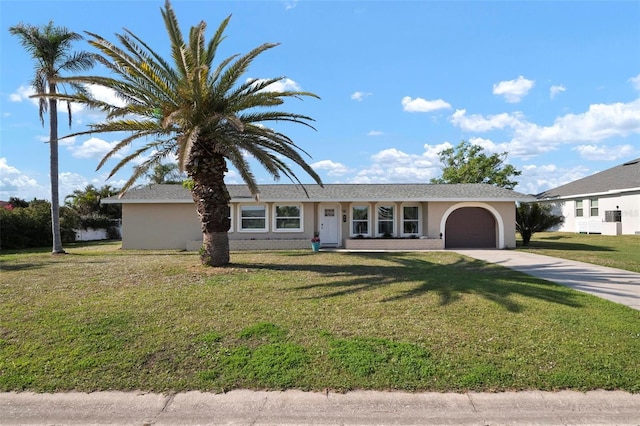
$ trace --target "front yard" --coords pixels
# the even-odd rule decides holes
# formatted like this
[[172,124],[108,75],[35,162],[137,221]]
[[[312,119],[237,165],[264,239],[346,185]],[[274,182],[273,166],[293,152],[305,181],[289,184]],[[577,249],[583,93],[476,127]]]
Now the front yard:
[[551,232],[535,233],[528,247],[522,246],[522,240],[517,241],[518,249],[540,254],[574,260],[632,271],[640,273],[640,235],[627,235],[611,236],[595,234],[586,234]]
[[493,391],[523,389],[620,389],[640,393],[640,315],[637,311],[497,266],[489,265],[449,252],[411,253],[351,253],[296,251],[232,253],[233,266],[216,270],[199,266],[196,253],[160,251],[121,251],[117,242],[70,246],[68,255],[53,257],[45,251],[0,254],[0,391],[139,390],[165,392],[193,389],[223,391],[235,388],[329,390],[368,389],[426,391]]

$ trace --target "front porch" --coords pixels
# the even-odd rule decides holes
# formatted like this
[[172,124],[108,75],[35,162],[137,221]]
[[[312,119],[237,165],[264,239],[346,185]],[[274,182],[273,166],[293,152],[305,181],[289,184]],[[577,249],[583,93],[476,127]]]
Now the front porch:
[[[432,238],[355,238],[355,239],[344,239],[344,247],[337,247],[333,245],[320,246],[321,248],[328,249],[342,248],[346,250],[352,250],[399,251],[406,250],[410,251],[415,250],[444,250],[444,240]],[[307,249],[311,250],[311,244],[309,240],[305,239],[249,239],[245,240],[230,240],[230,251],[257,250],[292,250]],[[187,241],[186,248],[187,251],[198,251],[202,245],[202,240]]]

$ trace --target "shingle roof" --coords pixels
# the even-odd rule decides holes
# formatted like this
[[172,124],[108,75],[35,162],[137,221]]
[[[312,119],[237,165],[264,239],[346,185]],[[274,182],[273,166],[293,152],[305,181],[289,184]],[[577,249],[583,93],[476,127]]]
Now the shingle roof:
[[540,199],[551,198],[566,197],[575,195],[604,193],[617,190],[622,190],[634,188],[640,188],[640,158],[638,158],[595,174],[540,193],[536,197]]
[[[534,197],[510,190],[486,184],[328,184],[323,187],[313,184],[304,186],[289,184],[268,184],[259,186],[260,193],[259,200],[264,202],[277,201],[341,201],[345,202],[364,201],[534,201]],[[163,185],[153,184],[128,191],[122,198],[111,197],[102,201],[108,203],[187,203],[192,202],[191,192],[180,185]],[[247,201],[254,201],[246,185],[226,185],[234,202]]]

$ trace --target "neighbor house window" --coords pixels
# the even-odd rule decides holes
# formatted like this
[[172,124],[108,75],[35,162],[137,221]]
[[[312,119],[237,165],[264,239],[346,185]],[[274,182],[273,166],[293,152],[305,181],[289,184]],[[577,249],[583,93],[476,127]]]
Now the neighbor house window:
[[402,231],[403,235],[418,235],[420,231],[419,230],[419,223],[420,211],[419,206],[402,206]]
[[578,217],[582,217],[583,215],[583,201],[581,200],[576,200],[575,205],[575,216]]
[[598,199],[590,199],[590,216],[595,217],[599,216]]
[[274,231],[302,231],[302,209],[300,205],[277,205],[273,208],[275,209],[274,220],[275,222]]
[[389,236],[394,235],[394,206],[390,205],[384,206],[377,206],[377,231],[378,235]]
[[352,235],[369,235],[369,206],[352,206]]
[[240,230],[247,231],[266,231],[266,225],[267,221],[266,212],[266,207],[262,205],[255,206],[253,205],[246,205],[244,206],[240,206],[240,217],[241,221],[240,226]]

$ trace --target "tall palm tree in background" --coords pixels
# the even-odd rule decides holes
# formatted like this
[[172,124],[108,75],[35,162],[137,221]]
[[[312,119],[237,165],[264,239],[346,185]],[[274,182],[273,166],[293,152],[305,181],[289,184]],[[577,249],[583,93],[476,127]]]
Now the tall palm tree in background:
[[[60,230],[60,212],[58,170],[58,124],[57,101],[54,97],[58,92],[59,79],[62,72],[87,70],[93,66],[93,55],[86,52],[71,52],[72,43],[82,39],[81,35],[70,31],[64,27],[55,27],[52,22],[45,26],[39,27],[21,24],[9,28],[10,33],[18,37],[22,45],[35,61],[35,75],[31,84],[35,92],[35,96],[39,98],[39,117],[44,127],[44,114],[49,112],[50,173],[51,193],[51,209],[53,244],[52,253],[57,254],[64,253]],[[70,127],[72,122],[70,103],[66,102]],[[84,91],[84,87],[71,83],[72,87],[76,90]]]
[[82,216],[98,216],[100,215],[112,218],[119,218],[121,210],[119,204],[104,204],[100,202],[106,198],[117,195],[119,190],[111,187],[110,185],[105,185],[98,189],[92,184],[88,184],[83,190],[77,189],[65,197],[65,205],[77,213]]
[[180,172],[179,167],[177,163],[158,163],[151,168],[146,174],[145,176],[149,179],[150,183],[159,184],[178,184],[183,182],[186,178],[183,173]]
[[230,198],[224,180],[228,161],[235,167],[256,199],[259,193],[258,185],[247,161],[246,154],[258,161],[276,181],[284,174],[295,183],[302,184],[287,161],[291,161],[300,167],[320,185],[322,180],[300,155],[306,153],[287,136],[261,123],[275,121],[285,121],[311,126],[312,118],[303,115],[273,110],[288,98],[317,97],[314,93],[298,91],[272,91],[269,86],[285,79],[281,77],[262,80],[239,81],[254,59],[277,44],[264,44],[243,55],[234,55],[214,65],[214,59],[230,17],[226,18],[209,41],[205,39],[206,22],[202,22],[190,29],[188,41],[184,39],[169,0],[161,11],[170,42],[172,62],[165,60],[146,43],[129,30],[117,36],[122,48],[91,32],[89,42],[101,52],[100,60],[116,77],[89,76],[72,79],[76,83],[94,84],[113,89],[125,105],[115,105],[80,94],[66,99],[82,102],[107,113],[106,121],[90,125],[90,130],[76,134],[115,132],[130,132],[98,164],[99,169],[111,158],[141,138],[149,141],[122,159],[111,171],[110,176],[135,159],[148,155],[144,161],[135,167],[132,175],[123,188],[125,192],[141,176],[172,154],[177,156],[179,168],[193,181],[192,194],[201,223],[203,238],[202,263],[214,266],[229,264],[229,228],[228,205]]

